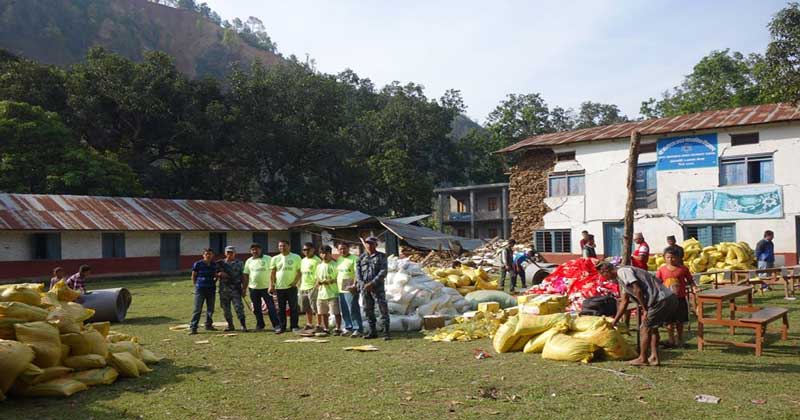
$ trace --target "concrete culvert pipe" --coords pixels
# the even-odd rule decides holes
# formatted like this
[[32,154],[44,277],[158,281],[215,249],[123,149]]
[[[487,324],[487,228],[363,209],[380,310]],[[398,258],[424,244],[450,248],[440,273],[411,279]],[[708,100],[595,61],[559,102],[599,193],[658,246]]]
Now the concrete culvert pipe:
[[102,322],[106,321],[115,322],[123,322],[126,317],[127,311],[131,304],[132,298],[128,289],[124,288],[93,290],[81,296],[78,302],[85,307],[95,310],[95,315],[88,321],[93,322]]

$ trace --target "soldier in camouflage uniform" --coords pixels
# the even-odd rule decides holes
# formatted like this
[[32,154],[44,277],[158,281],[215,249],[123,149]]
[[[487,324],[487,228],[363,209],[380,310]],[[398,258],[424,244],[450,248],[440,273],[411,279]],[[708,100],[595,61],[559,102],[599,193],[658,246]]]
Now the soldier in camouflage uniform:
[[243,332],[247,332],[242,296],[243,292],[247,286],[243,281],[243,272],[244,266],[242,261],[236,259],[236,251],[234,247],[230,246],[225,248],[226,258],[218,262],[219,289],[220,303],[228,326],[224,331],[234,331],[235,329],[231,311],[231,304],[233,304]]
[[384,283],[388,270],[388,262],[385,254],[377,251],[377,239],[371,236],[365,240],[366,252],[359,255],[356,274],[359,289],[364,297],[366,314],[370,328],[370,332],[364,339],[377,338],[377,322],[375,314],[375,304],[377,303],[381,316],[384,332],[384,340],[390,340],[389,328],[390,324],[388,307],[385,295]]

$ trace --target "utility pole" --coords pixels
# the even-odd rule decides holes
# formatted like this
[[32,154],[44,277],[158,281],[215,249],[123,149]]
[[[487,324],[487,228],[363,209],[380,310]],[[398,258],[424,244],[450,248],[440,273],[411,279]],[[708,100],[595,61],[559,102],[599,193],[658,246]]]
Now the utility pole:
[[631,258],[635,200],[635,192],[636,194],[635,184],[641,134],[637,131],[632,131],[630,138],[630,146],[628,164],[627,189],[627,195],[624,222],[624,227],[622,261],[622,265],[631,265]]

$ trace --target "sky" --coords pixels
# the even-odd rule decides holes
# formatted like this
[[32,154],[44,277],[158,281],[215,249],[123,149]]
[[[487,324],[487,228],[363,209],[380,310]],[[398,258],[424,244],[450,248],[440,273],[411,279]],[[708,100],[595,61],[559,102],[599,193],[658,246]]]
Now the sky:
[[509,94],[540,93],[548,105],[577,109],[583,101],[617,104],[627,116],[638,117],[641,102],[679,84],[701,58],[714,50],[729,49],[747,54],[754,52],[763,53],[770,38],[766,26],[776,12],[786,5],[786,1],[699,0],[691,1],[627,0],[559,1],[434,1],[430,0],[376,1],[337,0],[333,1],[203,0],[224,19],[259,17],[282,54],[315,59],[318,71],[334,74],[348,68],[382,86],[393,81],[412,82],[423,85],[428,98],[438,98],[448,89],[459,89],[467,106],[466,115],[484,125],[487,115]]

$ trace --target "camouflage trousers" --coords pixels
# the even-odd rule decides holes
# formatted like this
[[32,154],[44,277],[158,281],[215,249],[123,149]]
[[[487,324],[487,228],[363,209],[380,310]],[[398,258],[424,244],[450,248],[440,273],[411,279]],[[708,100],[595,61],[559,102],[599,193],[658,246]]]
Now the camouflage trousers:
[[232,327],[233,321],[231,310],[231,304],[233,304],[238,319],[243,327],[245,324],[245,319],[244,308],[241,289],[222,285],[219,290],[220,301],[220,305],[223,311],[224,317],[228,324]]
[[371,332],[377,332],[377,321],[375,313],[375,305],[377,304],[381,317],[381,322],[384,333],[388,335],[390,325],[388,305],[386,300],[385,291],[382,287],[380,288],[376,288],[371,291],[362,290],[365,305],[364,306],[367,319]]

